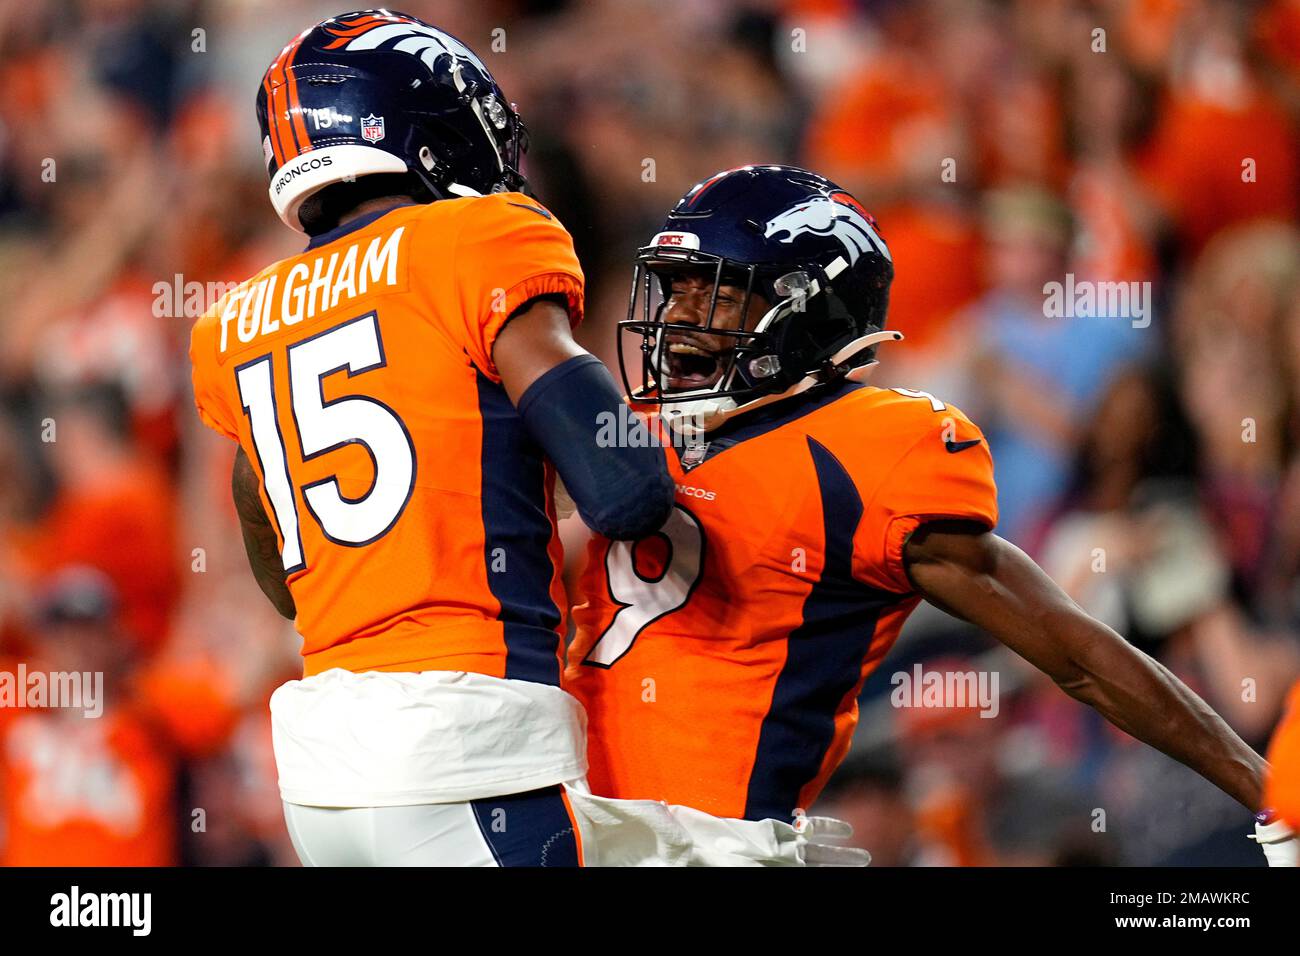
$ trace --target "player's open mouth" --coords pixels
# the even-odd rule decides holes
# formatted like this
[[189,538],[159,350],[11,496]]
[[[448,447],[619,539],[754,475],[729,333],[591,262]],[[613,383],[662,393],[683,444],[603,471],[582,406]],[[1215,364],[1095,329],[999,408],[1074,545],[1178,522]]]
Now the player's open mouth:
[[721,355],[684,341],[668,341],[665,356],[668,389],[689,390],[711,387],[718,381],[722,372]]

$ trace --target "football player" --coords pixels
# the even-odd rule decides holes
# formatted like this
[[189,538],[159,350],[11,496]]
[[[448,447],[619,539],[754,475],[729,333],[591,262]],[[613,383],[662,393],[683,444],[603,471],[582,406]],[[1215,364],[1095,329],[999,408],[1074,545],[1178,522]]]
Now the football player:
[[271,200],[280,218],[307,240],[303,253],[270,265],[219,301],[193,328],[191,350],[196,403],[203,422],[238,443],[232,488],[249,560],[261,588],[303,636],[304,679],[281,686],[271,700],[275,752],[289,830],[304,864],[576,865],[581,852],[563,782],[580,780],[585,770],[583,714],[560,683],[563,609],[553,488],[557,470],[590,527],[615,540],[639,537],[661,524],[671,507],[672,485],[657,448],[598,449],[592,422],[625,409],[612,377],[570,334],[583,309],[583,276],[568,233],[551,212],[527,195],[519,164],[527,142],[520,118],[479,57],[456,38],[411,16],[375,10],[326,19],[289,42],[266,72],[256,101]]
[[811,805],[850,747],[861,684],[887,654],[904,621],[922,598],[988,632],[1122,729],[1192,767],[1253,811],[1261,810],[1264,763],[1210,708],[1165,668],[1079,609],[1022,551],[993,533],[997,518],[992,458],[981,431],[959,410],[927,392],[865,385],[878,345],[903,337],[884,328],[894,263],[875,221],[854,197],[819,175],[785,166],[748,166],[719,173],[688,191],[638,258],[631,311],[619,334],[639,343],[642,385],[627,387],[638,405],[661,409],[665,455],[676,486],[676,505],[663,529],[634,543],[596,535],[587,552],[564,686],[583,702],[591,723],[589,782],[597,795],[684,804],[718,816],[786,820]]
[[560,686],[564,597],[553,491],[557,471],[587,525],[613,541],[641,538],[663,523],[672,506],[672,483],[658,447],[605,447],[600,422],[640,431],[603,364],[576,345],[570,333],[583,314],[583,277],[568,234],[551,212],[523,192],[524,125],[481,60],[458,39],[409,15],[379,9],[330,18],[303,32],[280,53],[265,74],[256,103],[272,203],[282,221],[309,239],[303,253],[269,266],[228,294],[197,322],[190,342],[196,403],[203,422],[238,443],[231,483],[249,562],[262,590],[303,636],[304,678],[279,687],[271,699],[273,741],[287,825],[299,857],[308,865],[862,865],[866,854],[834,845],[847,829],[820,817],[789,824],[716,819],[694,809],[592,796],[585,784],[584,713]]

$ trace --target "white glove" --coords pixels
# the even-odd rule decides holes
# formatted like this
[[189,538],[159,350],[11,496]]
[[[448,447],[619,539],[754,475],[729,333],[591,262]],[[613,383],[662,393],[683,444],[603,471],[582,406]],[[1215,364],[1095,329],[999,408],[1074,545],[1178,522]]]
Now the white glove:
[[801,811],[797,811],[792,824],[797,835],[799,857],[807,867],[864,867],[870,864],[871,854],[864,849],[841,846],[837,843],[852,837],[853,829],[849,823],[835,818],[820,816],[808,817]]
[[1269,867],[1300,867],[1300,840],[1286,822],[1276,817],[1272,822],[1262,823],[1260,818],[1268,819],[1272,815],[1262,812],[1256,815],[1255,835],[1248,838],[1257,841],[1264,853]]

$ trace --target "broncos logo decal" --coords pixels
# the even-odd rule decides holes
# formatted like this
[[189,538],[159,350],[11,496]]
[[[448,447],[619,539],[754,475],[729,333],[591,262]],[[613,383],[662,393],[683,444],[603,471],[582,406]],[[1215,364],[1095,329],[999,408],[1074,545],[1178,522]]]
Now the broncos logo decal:
[[834,193],[829,196],[808,200],[783,212],[767,222],[764,233],[765,239],[785,235],[777,241],[788,243],[805,234],[832,235],[844,246],[851,267],[863,253],[875,252],[892,261],[887,247],[876,231],[874,220],[854,198],[844,193]]
[[465,45],[446,33],[396,15],[385,16],[369,14],[350,20],[338,20],[339,26],[326,27],[326,31],[337,38],[327,45],[326,49],[344,48],[350,51],[374,50],[393,40],[399,40],[390,48],[419,57],[431,70],[439,56],[447,55],[468,61],[486,76],[490,74],[484,63]]

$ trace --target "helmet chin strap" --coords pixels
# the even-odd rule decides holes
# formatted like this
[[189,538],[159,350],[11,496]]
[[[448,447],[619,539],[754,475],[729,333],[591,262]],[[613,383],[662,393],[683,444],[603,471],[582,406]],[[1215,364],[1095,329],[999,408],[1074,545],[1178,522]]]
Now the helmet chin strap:
[[[740,405],[730,398],[702,398],[676,403],[664,403],[665,409],[674,409],[670,415],[679,417],[672,425],[688,439],[698,441],[708,432],[742,414],[803,393],[832,379],[843,366],[849,365],[865,351],[881,343],[904,340],[902,333],[895,330],[882,330],[858,337],[839,349],[828,361],[824,368],[808,375],[784,391],[765,395]],[[879,363],[874,360],[852,368],[841,374],[848,382],[863,383],[869,378]]]
[[[881,330],[856,338],[837,351],[828,361],[829,371],[836,372],[841,367],[852,364],[853,360],[864,351],[884,342],[902,341],[904,337],[901,332],[894,330]],[[872,361],[856,368],[850,368],[844,375],[850,381],[862,381],[867,376],[855,377],[855,373],[864,369],[874,368],[878,363],[874,358]],[[811,379],[820,380],[817,373],[805,377],[804,381]]]
[[738,409],[735,400],[729,397],[701,398],[677,402],[666,402],[662,405],[665,423],[682,435],[690,442],[699,440],[720,416],[726,415]]
[[418,158],[421,168],[413,168],[408,165],[434,197],[439,199],[446,198],[445,194],[461,197],[470,197],[477,198],[483,196],[480,192],[470,187],[453,182],[449,182],[441,187],[437,186],[430,177],[437,165],[431,150],[426,146],[422,146],[418,154]]

